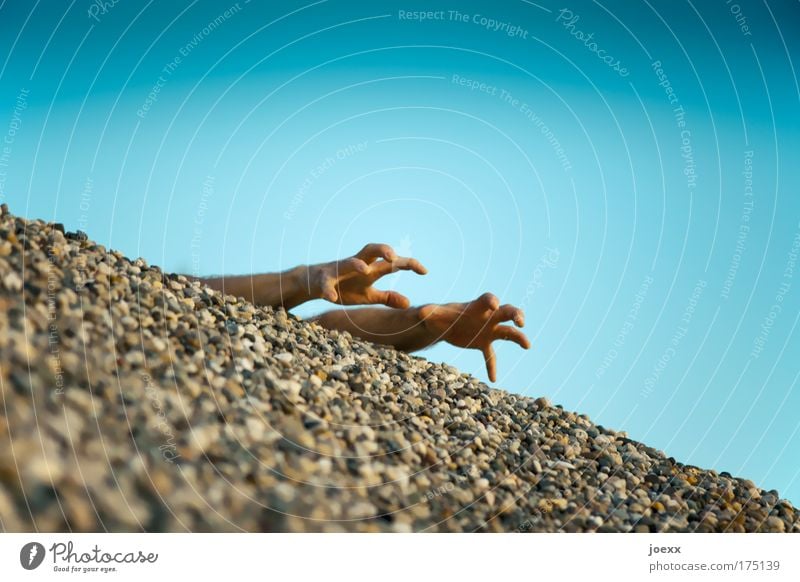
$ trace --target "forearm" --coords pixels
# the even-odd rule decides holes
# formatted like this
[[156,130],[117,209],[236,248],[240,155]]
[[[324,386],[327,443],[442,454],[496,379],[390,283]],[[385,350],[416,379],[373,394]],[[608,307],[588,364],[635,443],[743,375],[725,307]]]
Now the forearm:
[[420,315],[420,308],[397,309],[379,308],[363,308],[350,310],[336,310],[323,313],[312,320],[329,329],[347,331],[358,338],[380,344],[388,345],[405,352],[413,352],[429,346],[440,339],[430,331]]
[[227,294],[243,297],[247,300],[259,305],[271,306],[276,308],[281,306],[288,310],[307,301],[319,298],[310,289],[307,267],[301,266],[279,273],[268,273],[252,275],[225,276],[198,279],[203,283],[214,289],[223,291]]

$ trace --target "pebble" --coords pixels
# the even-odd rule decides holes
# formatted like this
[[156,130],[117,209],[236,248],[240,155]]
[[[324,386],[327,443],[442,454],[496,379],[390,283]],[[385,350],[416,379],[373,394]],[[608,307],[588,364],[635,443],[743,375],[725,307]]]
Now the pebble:
[[274,356],[276,359],[284,365],[287,366],[291,365],[292,361],[293,361],[294,357],[291,353],[283,352],[284,353],[279,353]]
[[769,531],[774,532],[785,532],[785,522],[781,519],[775,516],[771,516],[767,518],[766,523]]
[[[304,322],[282,309],[262,308],[212,290],[93,243],[83,232],[60,234],[62,226],[15,218],[4,204],[0,208],[0,370],[4,404],[0,409],[0,516],[9,531],[353,531],[357,532],[468,531],[745,531],[800,532],[798,511],[774,491],[762,491],[751,481],[687,465],[539,397],[535,399],[491,388],[455,369]],[[60,273],[48,305],[48,274]],[[57,361],[52,358],[51,337],[57,339]]]
[[14,292],[18,292],[22,290],[23,283],[22,279],[18,273],[14,271],[11,271],[3,274],[2,279],[4,287],[9,291]]

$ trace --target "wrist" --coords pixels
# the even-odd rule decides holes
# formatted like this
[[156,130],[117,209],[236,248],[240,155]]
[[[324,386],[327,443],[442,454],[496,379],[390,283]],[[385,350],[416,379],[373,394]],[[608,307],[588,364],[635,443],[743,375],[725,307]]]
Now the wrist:
[[438,341],[439,339],[435,330],[434,330],[429,318],[435,307],[433,304],[426,304],[412,309],[415,324],[420,331],[420,333],[426,337],[428,341],[433,342]]
[[429,317],[432,312],[434,308],[433,304],[425,304],[427,305],[422,305],[413,309],[414,310],[416,319],[419,323],[422,328],[426,330],[430,330]]
[[291,306],[298,305],[311,300],[321,298],[321,290],[317,289],[315,282],[317,278],[314,273],[315,266],[301,265],[289,270],[283,273],[282,279],[282,288],[283,302],[287,309]]

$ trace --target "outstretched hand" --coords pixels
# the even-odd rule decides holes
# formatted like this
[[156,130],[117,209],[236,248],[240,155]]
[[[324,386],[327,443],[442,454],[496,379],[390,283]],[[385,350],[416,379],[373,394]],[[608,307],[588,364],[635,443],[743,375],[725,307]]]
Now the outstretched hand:
[[518,327],[524,327],[524,314],[522,310],[511,305],[500,305],[497,297],[490,293],[486,293],[474,301],[463,303],[452,303],[440,305],[433,304],[420,307],[420,316],[426,327],[440,339],[459,347],[478,349],[483,353],[489,378],[493,383],[496,379],[496,357],[492,344],[496,340],[509,340],[528,350],[530,346],[528,338],[518,329],[511,325],[500,325],[504,322],[511,321]]
[[407,297],[395,291],[378,290],[372,286],[379,279],[385,275],[402,270],[409,270],[421,275],[427,274],[427,269],[416,259],[398,256],[390,246],[383,244],[368,244],[354,256],[346,259],[308,267],[308,284],[312,291],[312,295],[343,305],[381,304],[394,308],[408,308],[410,303]]

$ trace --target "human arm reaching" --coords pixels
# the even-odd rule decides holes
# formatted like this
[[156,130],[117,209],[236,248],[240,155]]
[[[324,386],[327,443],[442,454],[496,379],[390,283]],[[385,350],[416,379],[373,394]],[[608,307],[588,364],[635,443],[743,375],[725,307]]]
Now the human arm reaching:
[[353,256],[342,260],[313,265],[304,265],[279,273],[200,278],[201,282],[213,288],[235,296],[240,296],[256,304],[290,309],[313,299],[323,299],[343,305],[383,305],[395,308],[407,308],[410,302],[407,297],[395,291],[385,291],[376,289],[373,284],[384,275],[401,270],[409,270],[421,275],[428,273],[425,268],[416,258],[398,257],[390,246],[383,244],[369,244]]
[[[489,378],[492,382],[496,381],[496,357],[492,344],[496,340],[512,341],[527,350],[530,346],[528,338],[518,328],[524,327],[524,314],[522,310],[511,305],[500,305],[498,298],[489,292],[472,301],[463,303],[431,304],[413,308],[397,309],[368,308],[329,311],[313,319],[325,328],[350,332],[354,336],[373,342],[391,346],[403,351],[412,352],[422,349],[440,341],[444,341],[459,347],[477,349],[483,353]],[[502,324],[509,321],[513,322],[517,327]]]

